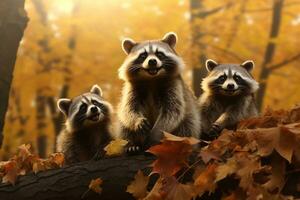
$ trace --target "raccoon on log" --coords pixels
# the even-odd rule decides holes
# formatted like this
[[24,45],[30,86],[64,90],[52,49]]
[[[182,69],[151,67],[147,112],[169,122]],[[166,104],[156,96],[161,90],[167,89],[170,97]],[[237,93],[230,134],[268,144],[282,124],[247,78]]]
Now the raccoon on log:
[[200,110],[202,122],[202,139],[211,140],[218,136],[221,131],[225,128],[230,129],[234,129],[237,123],[238,122],[243,119],[255,116],[258,114],[255,101],[254,94],[258,90],[259,86],[251,74],[254,67],[254,62],[249,60],[241,64],[219,64],[215,61],[210,59],[206,61],[206,67],[209,73],[207,77],[202,80],[202,88],[204,92],[199,99]]
[[124,82],[121,101],[118,108],[118,116],[120,123],[120,137],[129,141],[127,148],[127,152],[143,151],[152,145],[160,141],[163,131],[169,132],[175,135],[182,136],[193,136],[198,138],[200,133],[200,117],[196,99],[191,91],[184,82],[181,75],[184,65],[182,58],[178,56],[174,49],[177,42],[177,34],[170,32],[165,35],[162,40],[154,40],[139,42],[135,42],[131,39],[125,39],[122,44],[123,49],[127,56],[123,64],[119,69],[119,76]]
[[90,92],[80,95],[72,99],[59,99],[57,103],[59,109],[66,117],[65,129],[59,134],[57,141],[56,151],[64,153],[65,157],[65,163],[69,164],[89,160],[94,157],[97,153],[101,153],[101,151],[110,141],[113,137],[111,128],[111,124],[112,105],[103,99],[101,89],[98,85],[94,85],[90,91]]

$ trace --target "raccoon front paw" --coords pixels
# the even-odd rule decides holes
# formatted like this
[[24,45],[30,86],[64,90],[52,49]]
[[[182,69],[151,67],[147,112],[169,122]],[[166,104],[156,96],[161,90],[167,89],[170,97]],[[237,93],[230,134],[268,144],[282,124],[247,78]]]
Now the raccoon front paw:
[[221,130],[222,130],[220,126],[216,124],[213,124],[208,134],[208,136],[212,139],[216,139],[220,134]]
[[125,149],[126,153],[132,155],[132,154],[136,154],[142,151],[142,148],[140,146],[134,145],[128,145]]

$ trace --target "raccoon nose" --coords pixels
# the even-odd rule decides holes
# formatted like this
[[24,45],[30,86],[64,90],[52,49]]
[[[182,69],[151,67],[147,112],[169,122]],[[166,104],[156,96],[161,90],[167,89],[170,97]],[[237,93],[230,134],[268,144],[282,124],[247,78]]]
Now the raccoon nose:
[[91,113],[97,113],[98,112],[98,108],[96,106],[92,106],[94,107],[91,107]]
[[157,64],[157,63],[156,59],[151,59],[148,61],[148,65],[151,67],[155,67]]
[[234,89],[234,84],[228,84],[227,87],[227,89],[231,89],[230,90]]

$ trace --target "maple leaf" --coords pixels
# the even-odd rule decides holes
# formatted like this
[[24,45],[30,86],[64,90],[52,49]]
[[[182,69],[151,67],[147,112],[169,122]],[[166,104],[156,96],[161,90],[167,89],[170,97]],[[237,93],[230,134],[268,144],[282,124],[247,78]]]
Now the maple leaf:
[[99,194],[102,192],[102,188],[99,186],[104,182],[100,179],[102,178],[99,178],[91,180],[90,184],[89,185],[89,189]]
[[174,136],[170,134],[166,133],[164,133],[164,139],[163,139],[161,144],[156,145],[149,148],[148,151],[149,152],[157,156],[157,160],[154,161],[152,165],[153,167],[152,173],[158,173],[164,177],[167,177],[175,175],[179,170],[188,165],[186,160],[191,153],[193,149],[193,145],[197,143],[199,141],[193,138],[181,137]]
[[125,146],[128,142],[128,141],[121,139],[115,139],[117,140],[113,140],[103,149],[106,151],[106,155],[111,156],[120,155],[124,152],[124,148]]
[[145,197],[146,197],[147,193],[147,186],[149,181],[149,177],[148,176],[144,176],[143,172],[140,169],[135,176],[133,181],[127,187],[126,193],[127,192],[131,194],[137,199],[141,199]]
[[300,123],[294,123],[296,124],[282,125],[278,127],[263,129],[245,130],[245,133],[249,135],[249,138],[255,139],[258,145],[258,152],[260,156],[266,156],[270,155],[273,151],[274,149],[283,157],[290,162],[291,162],[292,157],[293,153],[297,148],[298,150],[298,144],[300,133],[299,135],[300,129]]
[[13,160],[8,162],[4,165],[4,174],[5,174],[2,179],[2,182],[5,183],[11,183],[13,185],[15,184],[18,174],[19,169],[16,161]]
[[194,186],[196,186],[195,190],[197,195],[201,196],[203,193],[207,191],[212,192],[215,190],[216,186],[215,182],[217,165],[213,163],[214,164],[210,164],[205,168],[204,168],[202,172],[197,176],[196,177],[194,182]]

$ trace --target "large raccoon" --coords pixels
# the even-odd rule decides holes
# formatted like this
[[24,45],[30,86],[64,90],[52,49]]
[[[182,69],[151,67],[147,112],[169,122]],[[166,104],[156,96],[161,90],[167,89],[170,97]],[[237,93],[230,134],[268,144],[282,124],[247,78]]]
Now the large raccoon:
[[200,110],[202,122],[203,139],[212,139],[218,136],[222,129],[227,128],[231,129],[235,127],[238,121],[253,116],[257,116],[257,111],[255,103],[254,94],[259,89],[258,83],[255,81],[250,73],[254,67],[254,62],[248,60],[241,64],[220,64],[210,59],[206,61],[206,67],[209,73],[207,77],[202,80],[202,88],[204,92],[200,98]]
[[57,151],[65,154],[66,164],[89,160],[97,153],[112,139],[111,128],[111,118],[112,108],[111,104],[106,101],[102,98],[102,93],[101,89],[98,85],[94,85],[90,91],[72,99],[59,99],[57,103],[59,109],[66,117],[66,128],[59,134],[57,141]]
[[181,136],[191,136],[198,137],[200,133],[200,116],[197,107],[197,101],[182,79],[181,74],[184,67],[183,61],[174,50],[177,40],[176,34],[171,32],[167,34],[160,40],[155,40],[140,42],[135,42],[130,39],[125,39],[122,44],[123,49],[128,56],[119,70],[119,77],[125,81],[123,88],[122,98],[119,107],[118,116],[120,121],[121,137],[129,140],[127,152],[141,151],[153,144],[159,142],[162,136],[162,131],[166,131]]

